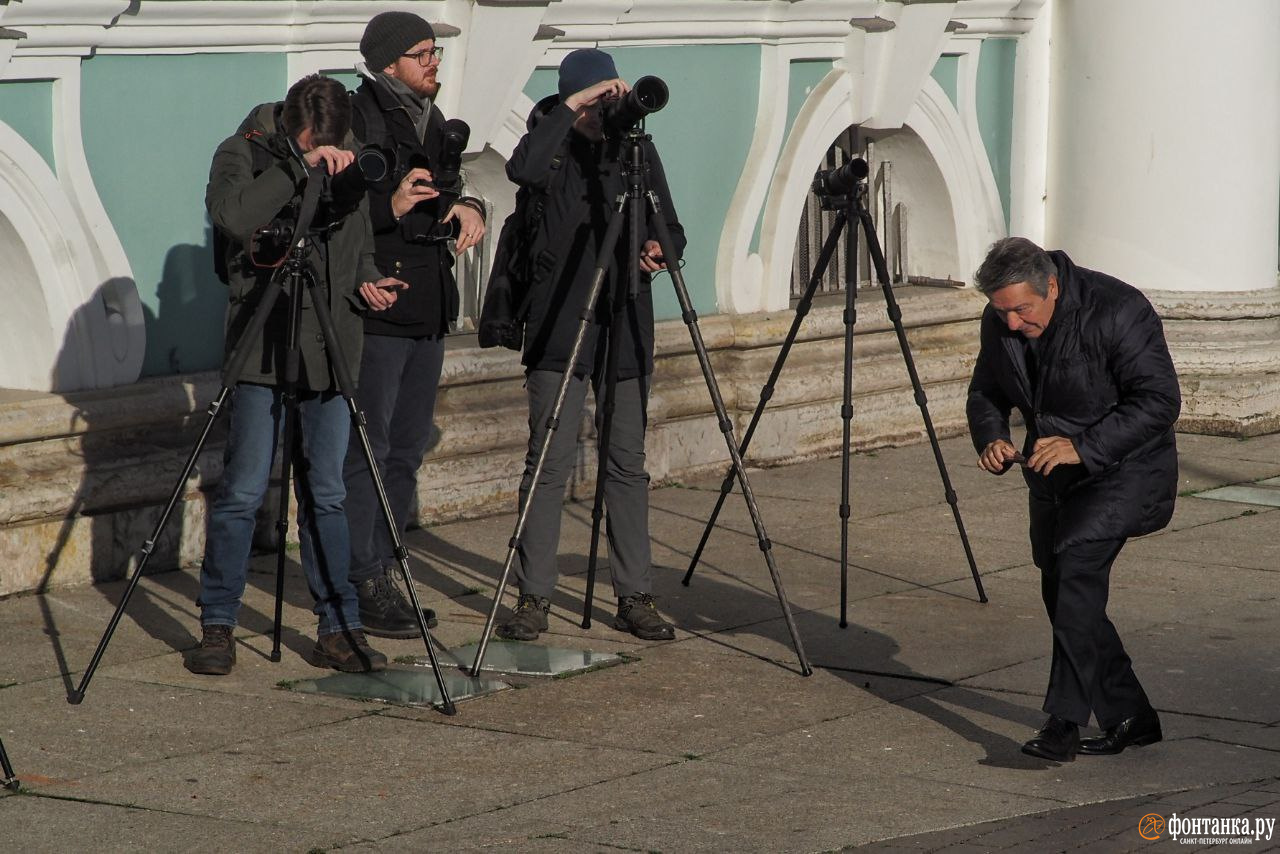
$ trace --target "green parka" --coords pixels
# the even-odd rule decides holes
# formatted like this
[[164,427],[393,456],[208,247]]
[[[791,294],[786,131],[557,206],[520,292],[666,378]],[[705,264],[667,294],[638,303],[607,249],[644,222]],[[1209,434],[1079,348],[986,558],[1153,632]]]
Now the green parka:
[[[307,173],[291,151],[279,122],[282,104],[272,103],[256,106],[235,134],[222,142],[213,156],[205,203],[213,224],[229,238],[226,259],[229,290],[224,357],[224,370],[276,269],[256,266],[249,256],[255,231],[275,219],[286,206],[300,202]],[[308,266],[324,293],[352,378],[359,376],[364,305],[357,292],[361,283],[382,278],[373,261],[374,243],[365,200],[324,236],[309,238]],[[288,330],[288,295],[278,298],[259,341],[245,343],[253,349],[238,381],[269,385],[282,383]],[[315,391],[336,389],[321,329],[308,293],[304,290],[299,338],[302,361],[299,386]]]

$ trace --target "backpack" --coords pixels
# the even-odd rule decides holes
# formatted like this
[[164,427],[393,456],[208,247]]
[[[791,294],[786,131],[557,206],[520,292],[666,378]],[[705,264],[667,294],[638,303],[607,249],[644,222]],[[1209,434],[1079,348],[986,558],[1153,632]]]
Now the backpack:
[[[212,229],[212,245],[214,273],[219,281],[226,286],[230,286],[230,258],[233,253],[233,239],[215,225]],[[251,160],[251,174],[255,179],[276,163],[278,158],[272,153],[267,143],[262,140],[266,136],[258,130],[250,130],[239,133],[249,143]]]
[[[517,192],[515,210],[506,219],[500,232],[477,326],[478,342],[482,348],[501,346],[518,352],[522,349],[525,325],[536,286],[551,274],[557,264],[557,253],[543,241],[543,248],[537,249],[539,231],[547,199],[547,193],[522,186]],[[559,169],[567,152],[563,149],[552,159],[551,170]]]

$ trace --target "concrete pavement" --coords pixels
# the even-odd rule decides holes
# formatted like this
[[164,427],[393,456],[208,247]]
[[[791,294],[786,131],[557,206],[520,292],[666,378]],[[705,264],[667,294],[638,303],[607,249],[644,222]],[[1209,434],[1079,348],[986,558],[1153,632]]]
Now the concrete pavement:
[[[753,483],[814,675],[803,679],[743,502],[732,496],[690,588],[679,583],[719,487],[715,477],[654,491],[651,512],[659,606],[679,627],[674,643],[646,643],[614,630],[606,575],[590,631],[579,628],[590,520],[590,504],[568,504],[549,644],[626,653],[627,663],[565,679],[514,679],[519,688],[463,702],[457,714],[290,691],[280,685],[324,674],[305,661],[315,623],[296,563],[286,591],[284,661],[269,662],[273,558],[257,559],[238,633],[239,663],[230,677],[198,677],[182,668],[182,652],[197,643],[194,570],[144,578],[80,707],[65,703],[125,586],[117,583],[0,599],[0,733],[24,790],[0,796],[0,846],[10,850],[455,851],[828,851],[869,844],[880,850],[1197,850],[1210,844],[1139,834],[1144,814],[1280,818],[1280,539],[1275,506],[1211,500],[1192,493],[1280,476],[1280,434],[1244,440],[1180,435],[1183,495],[1168,530],[1128,544],[1114,568],[1110,612],[1165,723],[1163,744],[1061,765],[1023,756],[1018,747],[1040,723],[1050,639],[1026,540],[1025,490],[1016,475],[996,479],[977,470],[966,439],[942,443],[990,602],[980,605],[926,444],[855,455],[848,628],[839,628],[839,459],[751,472]],[[437,638],[450,647],[477,641],[515,518],[507,514],[416,531],[407,538],[421,598],[442,616]],[[393,658],[421,655],[418,641],[376,641]],[[1280,833],[1232,849],[1280,848]]]

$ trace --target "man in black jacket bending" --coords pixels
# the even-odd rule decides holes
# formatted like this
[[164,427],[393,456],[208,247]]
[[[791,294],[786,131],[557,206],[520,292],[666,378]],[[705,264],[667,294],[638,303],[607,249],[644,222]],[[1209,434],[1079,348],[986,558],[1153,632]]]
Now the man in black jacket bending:
[[[1020,463],[1029,489],[1030,533],[1033,560],[1042,572],[1042,595],[1052,627],[1053,649],[1049,686],[1043,708],[1051,717],[1022,751],[1055,761],[1069,761],[1077,754],[1109,754],[1162,740],[1160,721],[1139,682],[1106,610],[1110,568],[1127,538],[1157,531],[1170,521],[1176,493],[1177,459],[1173,429],[1181,404],[1178,382],[1157,314],[1140,291],[1108,275],[1076,267],[1062,251],[1047,252],[1025,238],[1007,238],[994,244],[975,276],[976,287],[990,300],[981,322],[981,348],[969,390],[967,416],[980,467],[997,475]],[[1015,406],[1027,425],[1022,453],[1012,445],[1008,417]],[[1080,740],[1078,727],[1087,725],[1092,712],[1104,734]]]
[[[597,257],[613,203],[625,189],[618,140],[605,138],[601,109],[629,91],[608,54],[593,48],[570,52],[560,65],[558,93],[536,105],[530,131],[520,140],[507,165],[508,178],[535,197],[542,213],[528,253],[537,259],[523,352],[530,406],[530,436],[520,494],[523,507],[558,389],[566,370],[573,375],[521,539],[517,572],[521,594],[514,614],[497,631],[506,639],[533,640],[548,627],[549,598],[557,579],[556,558],[564,487],[573,468],[579,423],[589,379],[600,401],[609,328],[618,329],[618,377],[608,451],[605,494],[611,575],[619,605],[614,627],[646,639],[671,639],[674,628],[659,615],[653,601],[648,526],[648,482],[644,444],[650,376],[653,370],[654,321],[649,276],[679,259],[664,259],[650,223],[642,223],[640,257],[631,257],[625,229],[610,260]],[[644,147],[650,189],[658,194],[676,252],[682,252],[685,243],[656,150],[646,141]],[[577,364],[568,363],[596,265],[613,262]],[[634,264],[642,270],[638,292],[619,307],[611,300],[618,277],[627,278]],[[614,310],[622,312],[621,323],[613,324]]]
[[[417,473],[428,445],[444,352],[444,337],[459,308],[449,240],[458,254],[476,244],[486,231],[481,201],[436,189],[432,170],[440,171],[445,119],[433,102],[441,86],[436,76],[442,52],[430,23],[410,12],[384,12],[370,19],[359,45],[366,64],[357,68],[364,79],[353,98],[353,131],[362,144],[379,147],[390,159],[388,175],[368,188],[377,268],[410,284],[393,307],[376,315],[367,314],[357,399],[366,416],[369,440],[399,531],[406,529],[417,485]],[[391,573],[395,558],[364,455],[353,434],[344,473],[347,491],[346,509],[351,529],[351,579],[358,593],[360,618],[368,634],[397,639],[419,635],[417,619]]]

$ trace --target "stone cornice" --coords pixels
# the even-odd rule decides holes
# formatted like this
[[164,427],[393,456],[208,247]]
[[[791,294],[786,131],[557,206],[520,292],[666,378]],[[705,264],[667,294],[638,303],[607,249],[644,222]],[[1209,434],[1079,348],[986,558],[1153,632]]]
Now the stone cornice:
[[[81,55],[94,51],[158,53],[317,50],[354,48],[375,5],[365,0],[143,0],[43,0],[39,3],[0,5],[0,22],[23,29],[29,35],[19,49],[21,53]],[[377,12],[397,8],[414,11],[435,22],[440,37],[456,36],[478,9],[545,7],[544,25],[556,28],[565,46],[601,43],[674,43],[841,41],[851,33],[851,19],[870,19],[901,4],[864,0],[474,0],[470,4],[443,0],[400,0],[376,3]],[[969,36],[1024,33],[1046,0],[957,0],[953,16]]]

